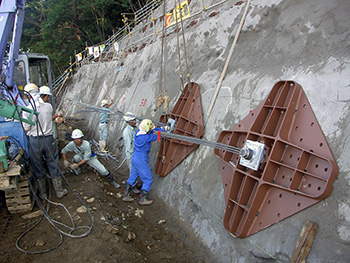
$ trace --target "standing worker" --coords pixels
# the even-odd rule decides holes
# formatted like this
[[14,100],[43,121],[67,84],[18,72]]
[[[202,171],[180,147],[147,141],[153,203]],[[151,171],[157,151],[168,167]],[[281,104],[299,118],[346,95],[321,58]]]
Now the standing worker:
[[[84,135],[80,129],[75,129],[72,133],[71,137],[74,141],[69,142],[62,150],[61,152],[65,168],[70,168],[74,170],[78,170],[80,168],[86,163],[91,167],[95,169],[104,177],[110,182],[112,186],[118,189],[120,186],[115,180],[111,174],[100,162],[97,158],[97,154],[93,150],[91,144],[87,141],[82,139]],[[73,156],[74,164],[68,163],[66,154],[69,152],[73,152],[77,154]]]
[[110,120],[110,114],[108,110],[107,110],[103,108],[107,108],[107,109],[112,105],[113,101],[113,99],[108,105],[108,101],[105,99],[104,98],[101,102],[101,110],[99,110],[100,121],[99,126],[100,137],[99,144],[100,150],[102,153],[106,153],[107,152],[106,148],[106,144],[108,135],[108,124]]
[[[51,94],[50,88],[46,86],[42,86],[39,90],[39,94],[40,96],[36,102],[32,97],[31,104],[35,104],[35,110],[39,113],[37,119],[37,125],[32,125],[24,123],[23,124],[29,138],[30,152],[30,160],[32,165],[34,178],[38,181],[39,188],[41,192],[41,196],[46,196],[46,180],[45,175],[47,166],[49,175],[52,180],[56,193],[57,198],[62,198],[68,193],[67,190],[62,188],[62,182],[61,173],[59,169],[59,157],[57,143],[53,136],[52,121],[58,117],[58,113],[53,115],[53,107],[49,102]],[[29,105],[28,108],[33,109],[32,105]],[[30,113],[24,113],[25,115]]]
[[[131,112],[127,112],[123,117],[127,125],[123,131],[124,150],[125,152],[126,157],[125,158],[130,171],[131,171],[131,166],[132,156],[134,152],[134,140],[135,134],[138,128],[137,127],[136,117]],[[132,190],[135,194],[139,194],[141,192],[140,191],[137,186],[137,182],[136,184],[132,186]]]
[[134,152],[134,137],[137,130],[136,120],[135,116],[131,113],[127,112],[124,117],[123,117],[127,125],[123,131],[124,150],[125,152],[127,165],[131,171],[131,164],[132,156]]
[[[134,145],[134,153],[132,159],[132,163],[130,175],[126,183],[124,192],[123,201],[128,202],[134,201],[130,195],[130,191],[133,185],[134,186],[139,175],[143,183],[141,190],[139,202],[140,205],[149,205],[153,203],[153,200],[147,199],[153,180],[152,173],[149,164],[149,154],[151,146],[151,141],[159,141],[160,137],[160,131],[164,131],[164,128],[156,128],[150,119],[143,119],[139,126],[139,130],[137,130],[135,134]],[[157,130],[157,134],[153,133]],[[169,129],[167,126],[166,128],[168,131]]]

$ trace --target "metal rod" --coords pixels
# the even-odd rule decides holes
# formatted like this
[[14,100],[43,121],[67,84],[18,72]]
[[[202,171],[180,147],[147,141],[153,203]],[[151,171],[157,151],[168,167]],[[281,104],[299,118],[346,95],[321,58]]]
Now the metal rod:
[[234,153],[239,154],[241,150],[240,148],[224,144],[205,140],[193,137],[176,134],[165,132],[161,132],[161,137],[166,138],[176,139],[182,141],[203,145],[221,150],[230,152]]

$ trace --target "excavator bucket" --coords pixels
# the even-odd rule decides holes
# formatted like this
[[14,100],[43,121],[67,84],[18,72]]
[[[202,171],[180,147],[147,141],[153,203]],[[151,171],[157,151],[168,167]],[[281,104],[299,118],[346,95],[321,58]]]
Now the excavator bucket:
[[240,163],[240,155],[217,149],[215,149],[215,154],[219,157],[224,188],[226,207],[223,222],[225,229],[235,236],[241,238],[247,237],[268,227],[325,199],[331,194],[333,188],[332,184],[338,175],[338,167],[308,100],[302,88],[298,83],[291,81],[280,81],[275,84],[266,100],[262,103],[230,131],[222,131],[217,141],[225,144],[242,148],[247,140],[259,142],[265,145],[265,158],[257,170],[250,169]]
[[[189,82],[186,86],[175,105],[169,114],[162,115],[160,118],[160,122],[167,123],[171,119],[175,121],[176,125],[173,131],[174,134],[177,134],[192,137],[199,138],[203,135],[204,129],[203,118],[199,85],[193,82]],[[160,176],[164,177],[169,173],[199,145],[192,143],[169,138],[161,138],[159,150],[155,167],[155,172]]]

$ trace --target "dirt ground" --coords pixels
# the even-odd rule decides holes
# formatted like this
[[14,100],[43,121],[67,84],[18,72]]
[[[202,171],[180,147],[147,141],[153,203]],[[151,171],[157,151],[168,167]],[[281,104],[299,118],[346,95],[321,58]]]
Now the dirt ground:
[[[122,193],[128,174],[120,174],[114,170],[117,163],[111,159],[107,162],[99,158],[104,165],[112,172],[118,183],[123,186],[119,189],[113,188],[107,181],[90,168],[85,168],[83,172],[77,176],[70,173],[64,173],[69,185],[64,181],[64,186],[70,192],[63,199],[57,200],[53,190],[51,201],[62,203],[68,209],[76,228],[70,235],[78,236],[89,231],[92,225],[92,220],[89,213],[80,208],[83,204],[80,199],[86,204],[93,218],[93,226],[89,235],[81,238],[63,236],[62,244],[55,248],[60,242],[60,235],[44,216],[40,222],[40,216],[30,219],[23,219],[21,216],[40,210],[36,203],[32,211],[18,214],[10,214],[6,207],[4,192],[0,191],[1,196],[0,215],[0,262],[110,262],[214,262],[207,253],[204,247],[195,240],[191,234],[181,227],[175,217],[161,200],[155,200],[151,206],[140,206],[137,201],[138,195],[132,194],[135,199],[132,203],[122,202]],[[62,222],[68,226],[72,226],[68,215],[61,206],[50,204],[48,212],[50,218]],[[24,232],[35,224],[38,224],[19,241],[18,246],[22,249],[29,251],[44,251],[50,249],[49,253],[31,254],[21,252],[16,246],[16,241]],[[64,145],[63,138],[59,135],[59,149]],[[70,230],[57,224],[55,225],[69,234]],[[70,187],[74,188],[75,194]],[[85,226],[83,229],[78,226]]]

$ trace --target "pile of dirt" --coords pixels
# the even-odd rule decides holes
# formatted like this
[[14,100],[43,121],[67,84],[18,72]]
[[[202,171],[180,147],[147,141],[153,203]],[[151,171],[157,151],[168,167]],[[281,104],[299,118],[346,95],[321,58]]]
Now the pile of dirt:
[[[131,194],[135,198],[134,202],[128,203],[122,202],[122,193],[128,174],[120,174],[111,167],[115,167],[115,161],[111,160],[107,162],[99,158],[104,165],[112,172],[118,183],[122,185],[121,189],[116,189],[110,185],[108,181],[90,168],[85,168],[83,172],[77,176],[67,172],[63,174],[67,181],[63,186],[69,190],[69,194],[59,201],[52,190],[51,197],[52,201],[61,203],[67,208],[76,228],[71,234],[76,236],[86,232],[93,225],[90,234],[82,238],[74,238],[63,236],[62,244],[55,248],[60,242],[60,235],[45,217],[39,222],[41,216],[23,220],[22,216],[39,210],[39,206],[35,205],[32,211],[23,214],[11,214],[7,211],[3,193],[1,193],[0,222],[0,262],[7,262],[157,262],[211,262],[210,256],[202,246],[186,231],[179,226],[175,217],[161,200],[157,200],[150,206],[139,206],[138,201],[138,195]],[[52,219],[62,222],[68,226],[72,226],[69,216],[61,206],[50,203],[48,213]],[[51,252],[36,254],[28,254],[20,251],[16,246],[16,241],[22,233],[38,222],[38,224],[19,241],[19,248],[30,251],[43,251],[51,248]],[[60,150],[64,145],[66,141],[60,134],[59,146]],[[69,229],[57,224],[56,226],[69,233]],[[84,203],[89,210],[93,219],[84,207]]]

